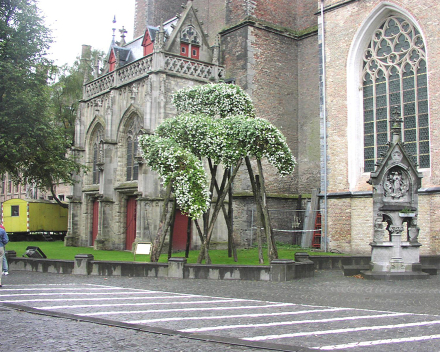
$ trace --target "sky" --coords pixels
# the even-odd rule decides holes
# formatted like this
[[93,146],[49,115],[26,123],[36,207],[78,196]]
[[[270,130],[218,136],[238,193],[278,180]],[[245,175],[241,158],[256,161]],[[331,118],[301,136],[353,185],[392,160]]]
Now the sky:
[[[107,52],[111,43],[112,37],[112,28],[116,28],[115,35],[117,42],[120,37],[119,29],[124,26],[127,31],[125,40],[128,42],[133,39],[134,18],[135,0],[78,0],[74,1],[60,0],[37,0],[37,6],[41,11],[45,19],[46,26],[51,29],[54,40],[49,51],[49,58],[55,61],[55,64],[60,66],[64,64],[72,65],[75,60],[81,53],[82,44],[92,45],[92,49],[96,49]],[[116,25],[112,23],[114,16],[116,16]]]

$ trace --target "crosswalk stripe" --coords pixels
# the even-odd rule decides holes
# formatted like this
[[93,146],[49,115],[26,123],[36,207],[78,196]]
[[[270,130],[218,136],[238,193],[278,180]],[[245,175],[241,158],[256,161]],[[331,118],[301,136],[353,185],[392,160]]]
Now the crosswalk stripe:
[[329,322],[344,321],[381,318],[401,316],[408,315],[412,315],[409,313],[396,313],[392,314],[382,315],[384,314],[376,315],[358,316],[333,318],[321,319],[313,320],[313,319],[294,321],[276,322],[256,324],[246,324],[230,325],[196,328],[185,329],[178,331],[185,332],[199,332],[230,329],[249,328],[279,326],[289,325],[322,323]]
[[379,345],[399,343],[410,342],[424,341],[429,340],[440,339],[440,335],[439,334],[433,335],[419,336],[402,338],[392,339],[387,339],[368,341],[355,342],[347,344],[333,345],[315,347],[311,347],[312,349],[323,350],[334,350],[361,347],[375,346]]
[[161,305],[173,305],[177,304],[181,305],[196,304],[219,303],[240,302],[247,301],[244,299],[225,299],[221,300],[217,300],[197,301],[184,301],[162,302],[146,302],[128,303],[112,304],[78,305],[51,306],[41,307],[33,307],[39,309],[49,310],[64,309],[87,308],[100,307],[110,307],[133,306],[138,306]]
[[[175,295],[170,296],[145,296],[123,297],[109,297],[89,298],[69,298],[68,300],[69,302],[74,301],[90,301],[121,300],[141,300],[139,299],[147,300],[156,299],[160,300],[182,298],[187,298],[200,297],[197,295],[187,295],[183,296]],[[65,302],[67,298],[60,298],[58,299],[54,298],[49,299],[38,299],[16,300],[0,300],[0,302],[7,303],[11,303],[40,302]],[[141,293],[133,293],[138,295]]]
[[340,329],[317,331],[304,332],[285,334],[277,335],[273,335],[259,336],[243,338],[243,340],[250,341],[262,341],[274,339],[290,338],[297,337],[301,337],[313,335],[337,334],[342,333],[362,331],[380,330],[387,329],[391,329],[411,327],[417,327],[431,325],[440,324],[440,320],[435,321],[419,322],[412,323],[398,324],[393,325],[371,326],[367,326],[354,328]]
[[136,324],[147,324],[151,323],[172,321],[195,320],[209,320],[226,319],[245,318],[243,317],[249,318],[262,317],[279,316],[294,315],[315,313],[330,312],[342,311],[351,310],[355,310],[352,308],[329,308],[327,309],[319,309],[311,310],[293,311],[283,312],[267,313],[245,314],[231,315],[209,316],[187,317],[183,317],[161,318],[155,319],[139,320],[125,321],[125,323]]
[[107,312],[85,313],[80,315],[87,316],[112,315],[129,314],[152,313],[161,313],[176,312],[180,312],[187,311],[185,312],[196,311],[200,311],[233,310],[240,310],[262,308],[269,308],[280,307],[293,306],[296,304],[286,303],[281,303],[277,304],[260,305],[250,306],[244,306],[222,307],[214,307],[192,308],[187,308],[179,309],[181,308],[171,309],[148,310],[136,311],[113,311]]

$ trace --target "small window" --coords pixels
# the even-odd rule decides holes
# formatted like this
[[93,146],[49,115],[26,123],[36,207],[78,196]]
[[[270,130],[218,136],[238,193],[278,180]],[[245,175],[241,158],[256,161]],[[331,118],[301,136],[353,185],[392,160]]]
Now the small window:
[[65,199],[64,195],[59,195],[58,197],[60,201],[64,201]]
[[186,54],[186,49],[187,48],[183,47],[181,49],[182,54]]
[[11,216],[16,217],[20,216],[19,215],[19,206],[15,205],[13,206],[11,206]]

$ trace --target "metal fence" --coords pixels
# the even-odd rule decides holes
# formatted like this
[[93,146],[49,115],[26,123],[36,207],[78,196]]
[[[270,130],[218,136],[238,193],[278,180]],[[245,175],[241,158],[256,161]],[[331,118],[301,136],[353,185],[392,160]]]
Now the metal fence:
[[[288,244],[297,245],[303,247],[311,247],[320,248],[321,231],[320,220],[320,211],[302,210],[289,210],[269,209],[269,214],[276,241]],[[257,226],[257,214],[256,209],[252,209],[249,245],[252,246],[256,244],[257,240],[256,234]]]

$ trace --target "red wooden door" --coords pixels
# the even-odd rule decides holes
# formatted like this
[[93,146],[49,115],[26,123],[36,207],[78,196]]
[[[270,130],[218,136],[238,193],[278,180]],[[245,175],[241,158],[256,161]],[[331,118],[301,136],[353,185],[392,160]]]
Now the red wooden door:
[[187,236],[188,218],[186,215],[182,214],[180,210],[176,210],[175,220],[174,224],[173,233],[173,239],[172,244],[173,250],[177,250],[181,251],[186,249]]
[[98,232],[98,222],[99,206],[99,202],[96,200],[94,200],[93,205],[93,209],[92,228],[92,246],[94,245]]
[[128,250],[132,250],[132,246],[134,241],[135,241],[136,235],[136,198],[135,196],[133,197],[129,197],[127,200],[126,224],[126,249]]

